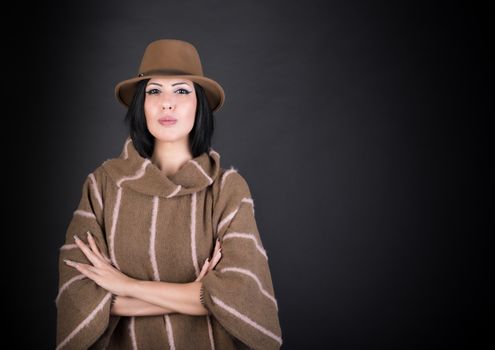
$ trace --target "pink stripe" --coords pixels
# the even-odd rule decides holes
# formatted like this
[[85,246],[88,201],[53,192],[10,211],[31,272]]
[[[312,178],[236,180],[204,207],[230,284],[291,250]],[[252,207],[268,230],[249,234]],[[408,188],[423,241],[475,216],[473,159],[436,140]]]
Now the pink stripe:
[[250,325],[264,334],[270,337],[276,341],[281,345],[282,341],[281,337],[280,337],[275,334],[248,317],[230,306],[226,304],[215,296],[210,296],[216,304],[221,307],[228,312]]
[[153,203],[151,223],[150,232],[150,244],[149,249],[150,259],[152,266],[155,281],[160,281],[159,273],[158,268],[156,257],[156,249],[155,245],[156,235],[156,226],[157,216],[158,210],[159,200],[158,196],[153,196]]
[[[233,218],[239,210],[242,203],[248,203],[254,205],[254,203],[252,199],[247,197],[244,197],[241,201],[241,202],[238,208],[230,213],[229,215],[222,220],[218,226],[217,231],[217,233],[221,230],[223,226],[233,219]],[[253,215],[254,213],[254,206],[253,208]]]
[[243,268],[233,267],[228,267],[220,270],[220,272],[227,272],[231,271],[241,273],[246,275],[252,278],[257,284],[262,294],[263,294],[267,297],[274,303],[277,310],[278,310],[278,305],[276,300],[269,292],[264,289],[261,282],[257,276],[252,272],[249,270]]
[[163,317],[165,317],[167,334],[169,342],[169,346],[171,350],[175,350],[175,345],[172,327],[171,324],[170,316],[167,314]]
[[190,160],[201,172],[207,179],[209,184],[210,184],[214,181],[212,179],[196,161],[192,160]]
[[225,225],[230,221],[231,221],[234,216],[235,216],[238,211],[238,209],[237,209],[233,211],[222,220],[218,226],[217,231],[217,233],[222,229],[224,225]]
[[112,262],[116,268],[120,270],[120,268],[116,261],[115,252],[115,243],[116,227],[120,209],[122,193],[122,189],[121,184],[125,181],[135,180],[143,176],[145,173],[146,166],[151,163],[150,159],[145,159],[142,164],[140,169],[136,173],[135,175],[121,178],[117,183],[118,188],[116,202],[114,207],[112,221],[112,225],[109,239],[110,243],[110,257]]
[[132,139],[129,137],[128,136],[124,146],[124,151],[123,155],[124,159],[127,159],[128,157],[128,152],[127,148]]
[[68,250],[77,248],[79,247],[75,244],[66,244],[62,246],[61,245],[60,250]]
[[172,197],[180,191],[182,187],[181,185],[178,185],[174,191],[165,198],[170,198]]
[[254,202],[252,198],[251,198],[246,197],[242,199],[241,202],[242,204],[242,202],[251,204],[252,206],[253,216],[254,214]]
[[215,346],[214,342],[213,335],[212,327],[210,317],[209,315],[206,315],[207,324],[208,328],[208,332],[210,341],[210,345],[212,350],[215,350]]
[[220,158],[220,154],[213,149],[211,147],[209,154],[213,156],[214,154],[219,160]]
[[79,209],[73,212],[74,215],[79,215],[85,217],[96,219],[96,215],[90,212]]
[[112,295],[110,292],[109,292],[98,305],[91,313],[88,317],[81,322],[67,337],[57,346],[56,350],[60,349],[63,347],[78,333],[94,319],[99,311],[103,309],[104,305],[109,301]]
[[196,198],[197,196],[195,191],[191,196],[191,222],[190,226],[191,238],[191,248],[192,258],[193,264],[195,269],[196,277],[198,277],[200,272],[199,269],[198,262],[196,254]]
[[135,330],[135,317],[133,316],[132,315],[129,326],[129,331],[132,344],[134,350],[136,350],[138,349],[137,344]]
[[78,280],[80,280],[86,277],[85,275],[81,274],[79,274],[72,278],[62,285],[55,300],[56,305],[58,305],[58,304],[60,297],[65,290],[74,282]]
[[138,179],[144,175],[146,168],[147,165],[151,163],[150,159],[145,159],[142,164],[140,169],[137,171],[135,175],[121,178],[117,183],[117,187],[121,187],[122,182],[126,181],[130,181]]
[[231,232],[227,234],[226,233],[223,237],[223,241],[224,240],[232,238],[237,238],[252,239],[255,244],[258,251],[268,260],[268,257],[266,251],[259,243],[256,238],[254,234],[249,233]]
[[117,192],[116,201],[113,212],[112,223],[110,235],[109,239],[110,257],[113,264],[120,270],[120,268],[117,263],[115,256],[115,236],[116,226],[119,214],[122,193],[122,189],[120,186]]
[[228,175],[232,174],[231,173],[237,172],[239,171],[232,166],[230,166],[232,167],[228,170],[224,172],[223,176],[222,176],[220,189],[222,189],[225,181]]
[[240,201],[243,202],[249,203],[254,206],[254,203],[252,198],[245,197]]
[[89,176],[91,182],[91,187],[93,190],[94,195],[96,198],[100,206],[100,208],[103,208],[102,198],[99,192],[97,185],[96,179],[93,173],[89,174]]

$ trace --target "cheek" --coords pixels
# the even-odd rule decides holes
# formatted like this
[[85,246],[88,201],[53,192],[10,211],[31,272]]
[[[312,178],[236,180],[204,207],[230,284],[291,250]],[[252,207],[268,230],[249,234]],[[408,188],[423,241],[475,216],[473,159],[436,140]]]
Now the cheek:
[[144,103],[144,109],[145,115],[151,115],[151,114],[155,108],[155,105],[148,99],[146,99]]
[[192,122],[194,124],[195,117],[196,113],[196,109],[197,105],[195,97],[194,99],[188,106],[188,117]]
[[152,100],[145,100],[143,110],[144,108],[144,112],[146,119],[147,123],[151,123],[161,112],[161,108],[160,108],[159,104],[151,99]]

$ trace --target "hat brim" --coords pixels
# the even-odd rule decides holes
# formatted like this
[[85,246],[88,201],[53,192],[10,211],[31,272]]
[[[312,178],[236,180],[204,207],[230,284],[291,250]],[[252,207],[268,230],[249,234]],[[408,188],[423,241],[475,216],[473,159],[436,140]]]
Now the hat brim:
[[[192,81],[202,86],[205,91],[210,108],[213,112],[217,111],[223,106],[225,99],[225,94],[223,88],[215,81],[207,77],[195,75],[166,75],[170,78],[184,78]],[[160,75],[144,75],[126,80],[125,80],[117,84],[115,88],[115,94],[117,98],[124,106],[128,107],[132,101],[138,82],[147,79],[158,76]]]

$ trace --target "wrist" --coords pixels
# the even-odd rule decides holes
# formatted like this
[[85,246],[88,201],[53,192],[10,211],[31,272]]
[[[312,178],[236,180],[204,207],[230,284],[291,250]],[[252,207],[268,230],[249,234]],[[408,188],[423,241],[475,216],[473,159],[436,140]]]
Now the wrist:
[[137,294],[136,290],[137,290],[141,281],[136,279],[130,278],[124,291],[124,293],[122,296],[130,298],[137,298]]

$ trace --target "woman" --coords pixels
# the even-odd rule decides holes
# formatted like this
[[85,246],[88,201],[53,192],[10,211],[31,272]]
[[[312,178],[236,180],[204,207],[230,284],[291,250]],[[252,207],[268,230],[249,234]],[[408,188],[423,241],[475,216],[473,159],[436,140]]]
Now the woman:
[[279,349],[282,343],[278,312],[267,256],[258,232],[254,215],[254,203],[246,180],[232,166],[228,170],[220,166],[220,155],[210,146],[214,126],[212,114],[224,104],[224,91],[218,83],[204,76],[198,52],[192,44],[180,40],[166,39],[153,42],[146,48],[137,77],[123,81],[116,86],[116,96],[128,109],[126,118],[130,131],[119,157],[107,160],[85,178],[80,202],[67,229],[65,244],[60,248],[59,267],[59,289],[57,297],[57,349],[139,349]]

